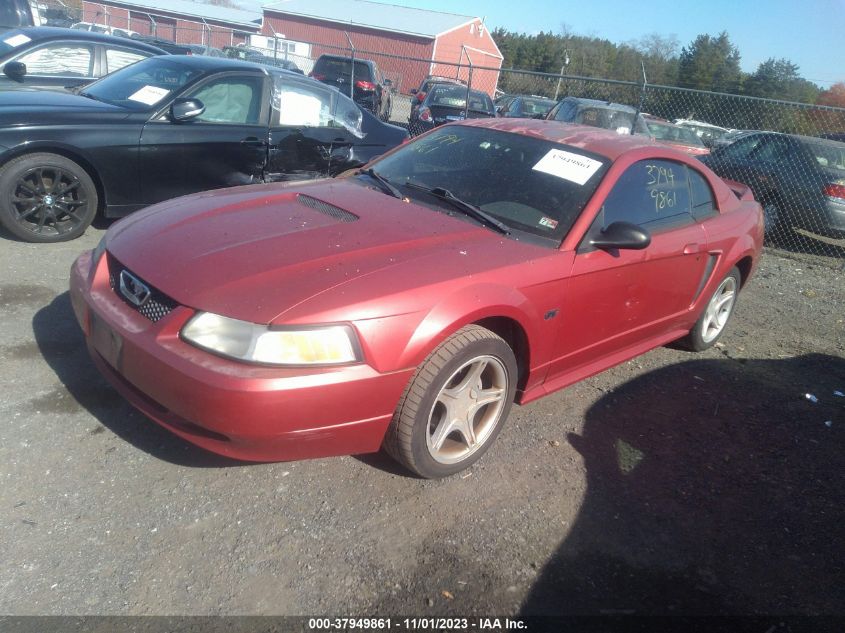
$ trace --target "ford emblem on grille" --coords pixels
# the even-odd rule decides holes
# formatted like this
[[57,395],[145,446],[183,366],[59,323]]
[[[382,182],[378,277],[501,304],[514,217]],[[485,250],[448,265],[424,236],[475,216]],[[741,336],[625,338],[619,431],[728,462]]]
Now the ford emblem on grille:
[[148,286],[126,270],[122,270],[119,277],[120,285],[119,285],[121,294],[130,302],[136,306],[140,307],[150,298],[151,292]]

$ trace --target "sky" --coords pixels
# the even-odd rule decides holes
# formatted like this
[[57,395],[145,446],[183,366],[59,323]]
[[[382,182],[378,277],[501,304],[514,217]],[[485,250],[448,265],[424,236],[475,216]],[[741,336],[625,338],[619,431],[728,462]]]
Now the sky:
[[784,58],[799,66],[799,74],[826,89],[833,83],[845,81],[845,0],[675,0],[671,2],[636,2],[629,0],[399,0],[375,0],[391,4],[487,18],[486,23],[491,30],[500,27],[519,33],[560,32],[564,24],[575,34],[604,38],[616,43],[629,42],[653,33],[677,36],[680,46],[689,46],[698,34],[716,35],[725,30],[740,53],[742,70],[753,73],[760,63],[770,58]]

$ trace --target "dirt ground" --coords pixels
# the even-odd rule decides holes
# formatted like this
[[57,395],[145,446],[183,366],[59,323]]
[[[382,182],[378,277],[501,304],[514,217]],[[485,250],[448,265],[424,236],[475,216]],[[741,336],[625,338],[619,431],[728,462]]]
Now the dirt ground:
[[845,498],[845,398],[833,393],[845,391],[845,286],[842,262],[766,252],[759,272],[742,294],[731,327],[720,346],[700,355],[664,347],[531,405],[516,408],[495,446],[469,473],[442,481],[422,481],[406,475],[382,455],[256,465],[227,461],[190,446],[137,413],[104,382],[88,359],[66,292],[69,265],[80,250],[96,245],[101,229],[68,244],[40,246],[0,239],[0,614],[330,614],[334,615],[449,614],[844,614],[845,592],[842,551]]

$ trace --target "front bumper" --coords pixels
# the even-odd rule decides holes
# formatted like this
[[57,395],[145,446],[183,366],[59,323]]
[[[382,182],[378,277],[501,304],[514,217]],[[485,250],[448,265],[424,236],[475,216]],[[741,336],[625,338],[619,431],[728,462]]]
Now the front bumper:
[[254,366],[211,355],[180,340],[179,331],[195,311],[180,305],[156,323],[148,320],[118,297],[109,285],[106,256],[92,269],[91,253],[86,252],[78,258],[71,269],[70,292],[74,312],[85,334],[90,355],[101,372],[131,404],[171,432],[207,450],[233,458],[255,461],[278,461],[378,451],[400,396],[414,369],[382,374],[365,364],[326,368],[274,368]]

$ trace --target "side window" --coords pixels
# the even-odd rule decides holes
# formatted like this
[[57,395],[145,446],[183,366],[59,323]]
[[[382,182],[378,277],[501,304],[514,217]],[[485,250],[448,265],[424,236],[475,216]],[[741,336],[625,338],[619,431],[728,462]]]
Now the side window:
[[748,158],[751,153],[762,141],[763,137],[758,135],[754,135],[736,141],[719,152],[721,156],[732,160]]
[[688,169],[690,189],[692,216],[697,220],[702,220],[717,214],[718,210],[713,193],[705,177],[692,168]]
[[56,76],[71,76],[88,77],[93,76],[93,53],[90,47],[82,45],[55,43],[32,51],[21,56],[17,61],[24,63],[27,68],[27,75]]
[[638,162],[628,168],[614,186],[608,195],[602,208],[603,228],[617,221],[624,221],[652,228],[665,225],[691,224],[690,193],[685,165],[666,160],[648,160]]
[[106,60],[107,66],[106,73],[110,73],[148,57],[150,55],[121,49],[114,49],[108,48],[106,51]]
[[775,163],[787,160],[790,153],[790,148],[788,143],[785,139],[775,136],[771,136],[759,144],[754,149],[751,155],[752,160],[765,163]]
[[271,126],[323,127],[328,128],[344,128],[359,138],[363,137],[361,113],[355,103],[334,89],[327,86],[302,82],[274,76],[274,86],[272,103]]
[[263,76],[244,76],[232,75],[218,78],[204,84],[185,96],[198,99],[205,105],[205,111],[194,120],[212,123],[258,125],[260,119],[263,82]]

